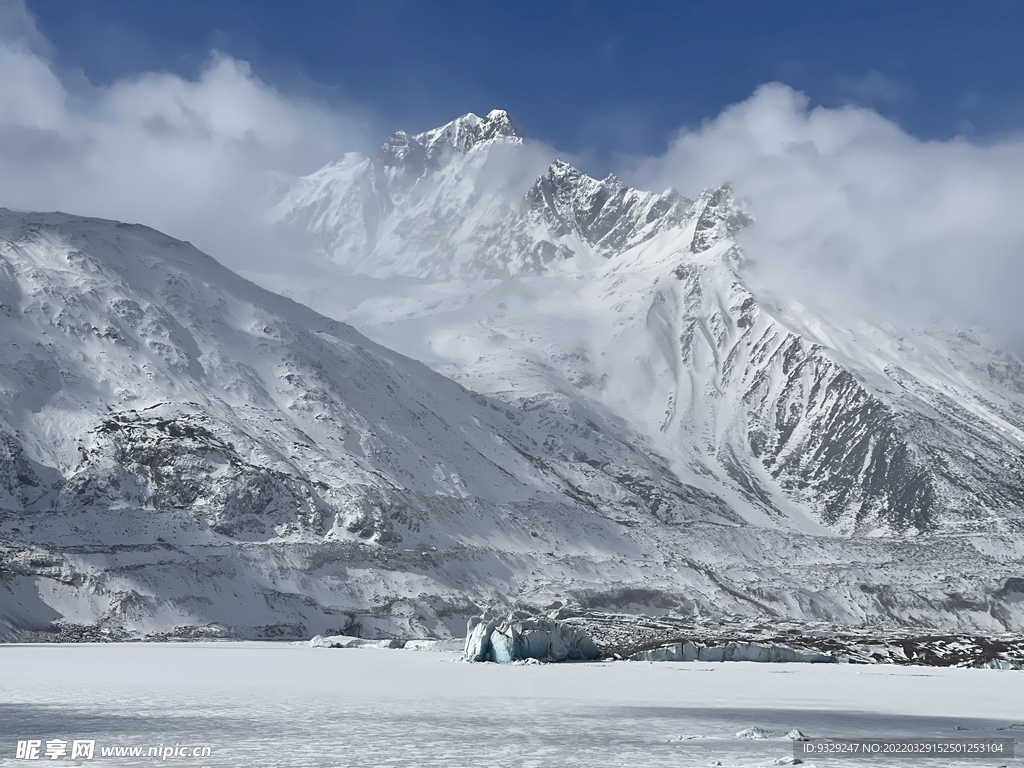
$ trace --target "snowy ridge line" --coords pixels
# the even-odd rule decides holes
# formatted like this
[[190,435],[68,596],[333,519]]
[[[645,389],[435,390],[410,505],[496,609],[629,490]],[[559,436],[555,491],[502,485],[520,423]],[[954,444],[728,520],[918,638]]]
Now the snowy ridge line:
[[713,192],[691,202],[671,189],[659,194],[628,188],[612,174],[602,180],[592,179],[561,159],[541,159],[525,145],[522,131],[503,110],[493,110],[484,118],[469,113],[444,126],[413,136],[400,131],[386,140],[374,158],[350,154],[307,177],[292,179],[268,215],[269,220],[313,234],[320,252],[346,273],[377,277],[498,278],[599,264],[607,257],[644,242],[666,231],[701,222],[697,243],[728,226],[704,211],[718,202]]

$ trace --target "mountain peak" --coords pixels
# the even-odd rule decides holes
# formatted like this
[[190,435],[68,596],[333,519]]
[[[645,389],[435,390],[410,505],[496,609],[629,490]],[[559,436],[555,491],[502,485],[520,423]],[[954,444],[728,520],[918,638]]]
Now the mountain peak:
[[418,176],[430,168],[437,168],[454,153],[465,154],[478,145],[492,141],[521,143],[525,136],[521,128],[504,109],[493,109],[483,118],[474,113],[467,113],[439,127],[414,135],[399,131],[391,135],[380,148],[377,158],[383,165],[390,167],[400,166],[411,170]]
[[560,158],[556,158],[549,166],[545,174],[550,177],[563,176],[583,176],[582,172],[577,169],[570,163]]
[[500,135],[522,140],[526,138],[525,134],[519,124],[510,116],[506,110],[500,109],[492,109],[482,121],[488,125],[495,135]]
[[598,179],[587,174],[561,158],[557,158],[551,163],[538,183],[545,179],[560,181],[564,183],[583,184],[590,186],[596,185],[614,190],[626,187],[614,173],[610,173],[602,179]]
[[524,135],[521,129],[505,110],[493,109],[482,118],[474,113],[468,113],[440,127],[424,132],[413,137],[425,146],[429,152],[436,148],[445,146],[464,153],[479,143],[500,138],[508,139],[518,142],[523,141]]

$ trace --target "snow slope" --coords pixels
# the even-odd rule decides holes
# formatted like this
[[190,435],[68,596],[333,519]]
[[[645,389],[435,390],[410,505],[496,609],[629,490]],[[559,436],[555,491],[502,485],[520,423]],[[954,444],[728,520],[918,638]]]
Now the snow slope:
[[[216,546],[268,541],[311,546],[401,546],[423,564],[430,550],[496,542],[536,549],[537,531],[555,522],[581,552],[616,553],[618,532],[610,510],[643,508],[630,484],[641,481],[663,489],[681,516],[696,520],[730,517],[678,482],[648,453],[580,426],[567,414],[548,409],[529,415],[465,390],[421,365],[377,346],[351,329],[244,281],[195,249],[142,227],[50,214],[3,213],[0,217],[2,352],[5,365],[0,384],[4,539],[111,553],[125,546],[175,550],[175,542]],[[27,571],[64,568],[16,545],[7,551],[9,561],[28,565]],[[162,610],[155,603],[133,609],[130,589],[119,611],[130,615]],[[201,604],[210,596],[197,584],[185,599]],[[94,574],[100,583],[112,578],[108,567],[97,563]]]

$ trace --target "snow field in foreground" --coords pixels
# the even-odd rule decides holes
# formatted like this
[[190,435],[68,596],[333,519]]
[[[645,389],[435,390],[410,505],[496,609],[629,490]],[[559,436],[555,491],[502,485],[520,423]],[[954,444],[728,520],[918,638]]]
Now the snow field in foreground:
[[[1019,672],[991,670],[736,663],[655,663],[629,662],[516,666],[464,663],[453,653],[360,649],[315,649],[292,644],[224,643],[0,645],[0,767],[39,764],[14,759],[18,739],[97,739],[97,755],[93,761],[47,761],[56,765],[154,765],[156,758],[101,758],[100,745],[211,745],[213,758],[168,760],[182,766],[674,766],[771,766],[793,754],[787,738],[739,738],[746,729],[771,736],[797,729],[811,737],[1002,737],[1024,735],[1024,677]],[[971,760],[970,765],[1024,765],[1020,756],[1014,760]],[[899,760],[894,766],[951,765],[951,761]],[[816,760],[818,768],[848,764],[840,759]],[[856,760],[853,765],[878,766],[886,762]]]

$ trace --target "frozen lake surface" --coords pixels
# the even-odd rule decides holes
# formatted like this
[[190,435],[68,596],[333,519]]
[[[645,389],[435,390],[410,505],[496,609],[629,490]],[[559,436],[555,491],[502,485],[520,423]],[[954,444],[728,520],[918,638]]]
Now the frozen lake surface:
[[[210,745],[211,757],[169,759],[172,764],[202,766],[524,766],[710,766],[763,766],[793,755],[788,738],[738,738],[737,733],[753,727],[776,733],[797,729],[811,737],[1024,737],[1024,672],[879,666],[617,662],[511,666],[466,663],[449,653],[359,649],[312,649],[298,644],[224,643],[0,645],[0,766],[41,765],[15,758],[18,739],[96,739],[94,760],[45,760],[51,765],[154,765],[156,757],[101,757],[100,746]],[[883,761],[822,759],[803,763],[821,766],[889,764]],[[951,760],[894,760],[894,766],[951,765]],[[969,761],[965,764],[1024,766],[1024,758]]]

